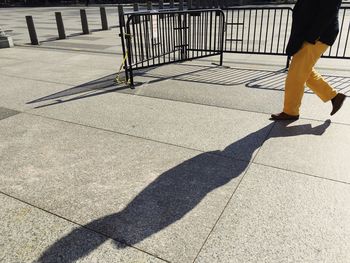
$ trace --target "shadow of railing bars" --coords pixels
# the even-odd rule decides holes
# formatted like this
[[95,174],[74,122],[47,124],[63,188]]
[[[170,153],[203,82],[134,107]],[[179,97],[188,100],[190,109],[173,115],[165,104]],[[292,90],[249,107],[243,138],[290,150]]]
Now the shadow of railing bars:
[[211,66],[178,63],[167,66],[137,70],[135,73],[135,78],[143,77],[154,79],[146,82],[150,83],[157,82],[169,79],[180,81],[193,82],[205,84],[231,86],[244,84],[253,80],[257,80],[261,78],[267,77],[276,72],[271,71],[251,69],[247,69],[227,67],[211,65]]
[[[263,89],[274,90],[284,90],[285,79],[287,75],[287,71],[281,70],[254,80],[249,81],[245,86],[249,88]],[[323,75],[324,79],[335,89],[339,92],[341,92],[350,97],[350,77],[338,76],[327,75]],[[313,93],[308,87],[305,91],[307,93]]]

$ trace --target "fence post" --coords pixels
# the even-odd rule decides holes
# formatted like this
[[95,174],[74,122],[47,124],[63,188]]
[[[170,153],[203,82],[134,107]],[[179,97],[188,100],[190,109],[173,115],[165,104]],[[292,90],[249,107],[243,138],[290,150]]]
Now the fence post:
[[32,16],[26,16],[26,21],[30,37],[31,43],[33,45],[39,45],[39,44],[35,28]]
[[[138,3],[134,3],[133,8],[133,9],[135,12],[139,11],[139,4]],[[134,17],[133,20],[135,23],[135,24],[140,23],[140,17]]]
[[125,72],[125,77],[127,82],[129,80],[128,67],[127,62],[128,64],[127,56],[129,55],[126,49],[124,37],[124,31],[125,23],[123,6],[122,5],[118,5],[119,24],[120,32],[121,41],[123,54],[123,60],[125,60],[124,66]]
[[81,21],[83,34],[90,34],[88,24],[87,18],[86,11],[85,9],[80,9],[80,11]]
[[63,21],[62,17],[61,12],[55,12],[55,15],[57,27],[59,39],[66,39],[66,37]]
[[110,29],[108,27],[108,23],[107,18],[106,11],[105,7],[100,7],[100,14],[101,18],[102,30],[106,30]]
[[291,56],[288,55],[287,57],[286,68],[287,70],[289,68]]

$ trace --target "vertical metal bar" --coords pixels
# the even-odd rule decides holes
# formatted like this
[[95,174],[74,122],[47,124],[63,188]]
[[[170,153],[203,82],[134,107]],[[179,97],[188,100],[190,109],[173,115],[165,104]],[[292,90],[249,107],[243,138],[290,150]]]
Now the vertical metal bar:
[[184,43],[185,45],[183,51],[183,55],[186,60],[188,57],[188,46],[189,48],[188,43],[188,18],[187,14],[184,14],[183,16],[184,18],[183,23],[184,29],[185,27],[184,32]]
[[170,5],[169,6],[170,8],[174,8],[174,0],[170,0]]
[[[233,34],[233,29],[234,25],[233,22],[234,10],[232,10],[231,15],[231,20],[230,25],[231,23],[231,28],[230,43],[230,51],[232,51]],[[228,17],[227,20],[229,19]]]
[[338,56],[339,49],[341,41],[343,28],[344,24],[345,14],[345,10],[344,10],[341,24],[340,33],[338,39],[338,43],[337,47],[336,56]]
[[214,51],[216,51],[216,42],[217,36],[216,32],[217,28],[217,14],[215,11],[214,22]]
[[238,51],[238,39],[239,25],[240,11],[241,10],[237,10],[237,21],[236,36],[236,46],[235,51]]
[[264,13],[264,9],[262,9],[261,12],[261,19],[260,28],[259,43],[259,47],[258,52],[260,52],[261,45],[261,41],[263,28],[263,21]]
[[168,59],[169,63],[171,60],[170,49],[171,51],[170,47],[171,31],[170,24],[171,26],[170,20],[170,16],[168,13],[166,16],[167,21],[166,24],[167,39],[166,43],[167,41],[167,47]]
[[266,30],[265,41],[264,53],[266,53],[267,44],[268,36],[269,23],[270,13],[270,9],[268,9],[267,24]]
[[290,11],[288,8],[287,12],[288,12],[286,23],[285,35],[284,39],[283,48],[284,46],[283,53],[285,53],[286,47],[287,35],[288,31],[289,19],[290,15]]
[[205,20],[204,25],[205,29],[204,34],[204,38],[205,40],[204,45],[205,55],[209,54],[208,53],[207,40],[208,42],[208,12],[205,12]]
[[223,13],[220,13],[221,21],[221,33],[220,48],[221,52],[220,57],[220,66],[224,65],[223,64],[223,50],[224,52],[223,48],[224,48],[223,46],[224,42],[223,44],[224,38],[224,30],[225,18]]
[[[125,40],[125,36],[123,30],[125,26],[124,14],[123,7],[122,5],[118,5],[119,26],[120,32],[121,41],[123,54],[123,59],[128,56],[128,52],[126,52]],[[130,80],[129,79],[128,72],[127,67],[128,69],[127,63],[128,65],[128,61],[126,60],[124,65],[126,81]]]
[[149,66],[149,62],[150,56],[149,51],[150,47],[149,38],[149,31],[148,27],[149,15],[145,15],[145,19],[143,21],[143,27],[145,43],[145,50],[146,56],[147,66]]
[[63,21],[62,17],[61,12],[55,12],[56,23],[58,32],[59,39],[66,39],[66,37]]
[[210,14],[210,21],[209,36],[209,50],[211,50],[212,36],[212,19],[213,11],[211,11]]
[[242,25],[243,23],[242,28],[242,33],[241,40],[242,38],[241,48],[241,52],[243,52],[244,40],[245,25],[245,21],[246,13],[245,15],[246,10],[244,8],[243,10],[243,20]]
[[160,44],[161,44],[160,40],[161,42],[160,37],[160,29],[159,31],[160,23],[160,19],[159,15],[156,15],[157,19],[157,47],[158,51],[157,54],[158,60],[158,64],[160,64],[161,49]]
[[140,46],[141,53],[140,53],[142,65],[143,68],[144,64],[144,59],[145,61],[144,52],[143,38],[142,27],[142,21],[144,20],[145,16],[146,15],[140,15],[140,19],[138,25],[139,25],[139,29],[140,35],[139,33],[140,38],[139,42]]
[[270,53],[272,53],[273,47],[273,42],[275,37],[274,36],[275,29],[276,15],[276,10],[275,8],[274,13],[273,26],[272,33],[272,37]]
[[100,12],[101,20],[102,30],[106,30],[110,29],[108,27],[108,23],[107,18],[106,11],[105,7],[100,7]]
[[26,16],[26,21],[28,29],[31,42],[32,45],[39,45],[39,43],[36,32],[33,19],[32,16]]
[[[127,49],[130,51],[132,47],[131,42],[130,22],[134,20],[132,19],[128,21],[126,27],[127,34],[126,39]],[[132,88],[134,87],[133,72],[132,63],[131,52],[128,52],[129,70],[130,81],[131,87]],[[127,72],[127,69],[126,70]]]
[[250,33],[251,29],[250,31],[251,23],[251,10],[249,10],[249,19],[248,30],[247,45],[247,53],[249,49]]
[[255,18],[254,29],[253,44],[253,53],[255,50],[255,39],[256,33],[257,19],[257,8],[255,11]]
[[[163,14],[161,18],[162,24],[161,24],[162,40],[163,56],[163,62],[165,62],[166,52],[165,31],[164,15]],[[162,0],[161,1],[162,3]]]
[[[348,30],[347,34],[344,48],[343,57],[347,56],[346,55],[346,53],[348,42],[350,30],[350,24],[349,22]],[[349,9],[344,9],[344,12],[347,10]]]
[[282,20],[283,14],[283,8],[280,13],[280,17],[279,30],[278,37],[277,42],[278,40],[277,45],[277,54],[279,50],[280,35],[281,33]]
[[290,61],[291,57],[289,56],[287,56],[286,69],[288,69],[290,64]]
[[80,9],[80,13],[82,28],[83,34],[90,34],[89,28],[88,26],[88,22],[87,18],[86,11],[85,9]]

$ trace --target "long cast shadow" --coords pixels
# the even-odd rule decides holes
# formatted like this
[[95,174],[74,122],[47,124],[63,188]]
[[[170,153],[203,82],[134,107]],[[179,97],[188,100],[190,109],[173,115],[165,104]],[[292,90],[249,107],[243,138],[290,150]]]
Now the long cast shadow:
[[[158,232],[182,218],[196,206],[211,191],[228,183],[233,179],[241,175],[246,169],[250,162],[234,160],[235,154],[244,151],[243,155],[250,161],[253,157],[254,153],[262,144],[266,140],[273,137],[282,137],[302,135],[322,135],[329,126],[331,122],[328,120],[322,124],[312,128],[311,124],[287,126],[291,123],[285,122],[268,125],[227,146],[223,151],[213,151],[200,154],[163,173],[142,191],[122,210],[98,219],[74,230],[67,235],[50,246],[36,262],[57,262],[58,258],[62,262],[74,262],[90,253],[110,238],[114,239],[117,246],[122,248],[136,244]],[[89,230],[103,234],[98,236]],[[273,127],[275,132],[270,134]]]

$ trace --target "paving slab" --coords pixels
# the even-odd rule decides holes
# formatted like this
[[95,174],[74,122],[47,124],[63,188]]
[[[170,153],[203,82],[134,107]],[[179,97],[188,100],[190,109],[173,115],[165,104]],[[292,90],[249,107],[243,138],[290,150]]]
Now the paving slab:
[[321,122],[305,120],[299,120],[286,127],[278,123],[274,127],[269,135],[269,137],[265,142],[259,153],[254,161],[258,163],[322,177],[345,182],[350,182],[350,175],[349,177],[350,165],[348,158],[350,151],[350,125],[335,124],[327,121]]
[[245,176],[200,254],[195,262],[203,263],[208,262],[303,262],[348,262],[350,258],[348,247],[350,240],[350,185],[308,176],[260,165],[252,165]]
[[23,111],[28,110],[33,108],[33,105],[27,103],[39,97],[45,96],[48,92],[52,93],[56,93],[63,90],[67,90],[70,86],[70,85],[46,82],[21,78],[10,76],[1,75],[1,72],[0,77],[1,82],[0,91],[1,94],[0,99],[0,106],[6,107],[14,110]]
[[[45,263],[51,262],[129,262],[160,263],[164,261],[149,255],[131,247],[126,247],[123,249],[118,249],[118,242],[117,242],[95,232],[80,228],[80,226],[34,207],[2,194],[0,194],[0,220],[1,218],[0,230],[1,234],[0,239],[0,258],[2,262],[10,263],[27,262]],[[58,249],[53,251],[49,249],[52,243],[63,238],[68,234],[78,230],[81,236],[79,243],[74,240],[69,240]],[[78,258],[82,249],[93,245],[97,247],[88,254]],[[46,253],[47,249],[50,253]]]
[[343,104],[342,108],[334,115],[330,117],[330,113],[332,109],[332,105],[330,101],[325,103],[319,98],[314,94],[305,94],[302,102],[301,113],[300,111],[301,117],[306,118],[323,121],[329,119],[333,122],[345,124],[350,124],[350,102],[349,93],[346,93],[347,97]]
[[73,65],[56,64],[40,62],[32,62],[25,62],[18,64],[14,67],[7,67],[1,69],[1,73],[5,75],[25,77],[26,78],[60,83],[65,84],[77,85],[115,72],[115,69],[100,69],[93,67],[86,67],[83,69]]
[[[250,161],[272,127],[272,123],[268,120],[268,116],[257,113],[218,108],[173,101],[116,93],[109,93],[62,103],[32,110],[31,112],[44,116],[110,130],[131,135],[204,151],[221,150],[221,154],[238,159]],[[240,140],[232,148],[231,144]]]
[[31,47],[15,47],[17,48],[3,50],[1,54],[1,58],[12,60],[19,60],[20,62],[31,63],[38,62],[57,65],[67,65],[73,68],[75,67],[75,72],[83,72],[86,68],[107,69],[119,70],[119,67],[122,61],[122,55],[99,54],[88,52],[82,52],[75,50],[62,50],[48,49],[39,47],[35,48]]
[[[85,226],[67,234],[52,245],[46,252],[51,253],[66,247],[69,242],[80,243],[86,228],[95,230],[115,239],[172,262],[192,262],[224,208],[247,166],[248,162],[237,161],[219,156],[219,151],[207,153],[177,147],[73,124],[25,114],[22,114],[0,121],[0,164],[2,171],[0,190],[5,193]],[[80,258],[95,250],[99,243],[72,251]]]
[[223,69],[213,66],[203,66],[194,62],[190,64],[181,64],[174,66],[166,66],[147,71],[147,73],[135,78],[136,82],[146,83],[141,86],[137,86],[134,90],[128,89],[119,92],[150,97],[167,99],[227,108],[266,113],[274,112],[281,109],[283,98],[283,92],[264,89],[248,88],[246,84],[257,78],[273,74],[273,72],[269,71],[249,70],[251,69],[244,70],[236,68],[229,68]]

